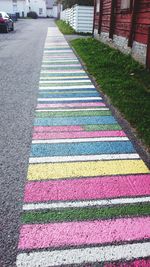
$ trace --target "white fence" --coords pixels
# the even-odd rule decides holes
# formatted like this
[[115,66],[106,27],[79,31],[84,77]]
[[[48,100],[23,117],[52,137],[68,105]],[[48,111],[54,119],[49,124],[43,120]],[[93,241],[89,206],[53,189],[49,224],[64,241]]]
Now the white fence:
[[71,26],[78,32],[92,33],[93,28],[93,24],[94,8],[93,6],[80,6],[76,5],[71,8],[63,11],[62,11],[60,15],[60,19],[65,21],[69,23],[70,25]]

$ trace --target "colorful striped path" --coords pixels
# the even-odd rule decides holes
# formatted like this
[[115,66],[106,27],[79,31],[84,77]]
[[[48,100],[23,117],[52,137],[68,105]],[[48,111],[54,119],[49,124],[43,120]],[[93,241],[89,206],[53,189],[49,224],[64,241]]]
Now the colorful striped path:
[[81,266],[88,267],[95,266],[111,267],[116,266],[125,267],[129,266],[142,267],[150,266],[150,175],[150,171],[137,153],[135,148],[117,121],[112,115],[110,110],[82,67],[79,61],[58,29],[54,27],[48,29],[43,58],[35,116],[32,141],[27,178],[25,187],[23,208],[18,246],[17,267]]

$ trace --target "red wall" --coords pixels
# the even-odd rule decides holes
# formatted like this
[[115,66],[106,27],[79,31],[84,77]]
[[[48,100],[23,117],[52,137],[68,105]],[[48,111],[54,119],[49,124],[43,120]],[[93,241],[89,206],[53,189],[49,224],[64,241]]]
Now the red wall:
[[150,28],[150,0],[139,0],[138,8],[136,16],[136,20],[135,35],[135,40],[141,43],[147,44],[148,38],[148,25]]
[[[134,40],[141,43],[146,44],[147,44],[148,40],[148,28],[150,25],[150,0],[137,0],[137,5],[135,13],[135,22],[133,30],[134,34]],[[125,11],[121,11],[121,0],[116,0],[116,5],[114,11],[114,34],[125,37],[129,38],[130,31],[131,25],[131,20],[132,14],[131,10]],[[103,1],[103,9],[101,10],[102,14],[102,18],[101,31],[104,32],[109,32],[110,27],[111,7],[112,0],[100,0]],[[95,17],[95,29],[98,29],[99,17],[100,13],[97,13]]]

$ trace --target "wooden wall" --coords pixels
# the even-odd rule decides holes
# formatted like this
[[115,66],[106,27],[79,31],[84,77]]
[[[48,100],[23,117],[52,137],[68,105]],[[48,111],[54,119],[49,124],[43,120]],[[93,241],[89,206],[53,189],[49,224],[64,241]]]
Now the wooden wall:
[[134,40],[135,41],[136,41],[143,44],[147,44],[149,48],[148,42],[149,38],[150,18],[150,0],[130,0],[131,5],[129,9],[123,10],[121,8],[121,1],[125,1],[126,0],[95,0],[95,6],[97,2],[98,1],[102,2],[101,3],[101,8],[100,12],[96,12],[95,14],[94,27],[95,29],[99,29],[99,33],[102,32],[108,32],[110,37],[113,37],[113,34],[120,36],[125,37],[129,40],[129,46],[132,46]]
[[[134,40],[141,43],[147,44],[148,36],[148,27],[150,27],[150,0],[136,0],[137,3],[135,11],[135,24],[133,28],[134,34]],[[132,14],[132,9],[126,11],[122,11],[121,8],[121,0],[116,0],[115,2],[114,17],[115,17],[114,22],[114,34],[128,38],[130,33]],[[101,0],[99,1],[103,1],[103,9],[101,10],[102,18],[101,31],[104,32],[109,32],[110,26],[111,8],[112,0]],[[96,13],[95,20],[95,28],[98,29],[99,19],[100,13]]]

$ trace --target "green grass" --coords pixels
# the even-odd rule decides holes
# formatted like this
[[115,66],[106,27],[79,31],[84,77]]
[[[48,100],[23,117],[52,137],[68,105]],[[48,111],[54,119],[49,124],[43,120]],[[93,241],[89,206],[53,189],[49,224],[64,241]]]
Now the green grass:
[[148,149],[150,149],[150,72],[144,69],[144,67],[134,60],[131,56],[122,54],[121,52],[110,47],[92,38],[86,39],[78,39],[71,41],[71,44],[77,52],[86,65],[89,73],[94,76],[97,82],[100,86],[102,91],[109,97],[112,103],[122,114],[130,123],[134,129],[136,129],[139,138],[147,145]]
[[76,34],[75,30],[68,24],[65,22],[61,20],[56,20],[56,23],[59,29],[62,33],[67,35]]
[[61,32],[66,35],[71,35],[73,34],[85,36],[90,36],[93,34],[88,32],[87,33],[83,32],[76,32],[69,24],[62,20],[56,20],[56,22],[55,20],[56,24]]

